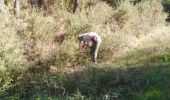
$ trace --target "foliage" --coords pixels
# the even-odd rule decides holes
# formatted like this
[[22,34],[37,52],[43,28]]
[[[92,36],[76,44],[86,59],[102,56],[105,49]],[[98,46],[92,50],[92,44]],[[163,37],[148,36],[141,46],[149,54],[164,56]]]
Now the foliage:
[[[169,67],[170,55],[169,50],[170,46],[169,33],[169,26],[164,24],[167,15],[163,10],[162,2],[165,5],[165,1],[161,2],[156,0],[134,0],[135,4],[127,0],[80,0],[79,10],[74,15],[72,12],[73,0],[45,0],[40,7],[36,2],[21,1],[21,15],[19,19],[14,18],[12,9],[13,5],[12,1],[8,0],[6,2],[8,12],[0,15],[0,31],[1,29],[0,38],[0,89],[0,99],[48,99],[53,100],[57,99],[80,100],[96,100],[128,99],[132,100],[141,99],[169,99],[169,85],[165,83],[169,83]],[[90,64],[89,49],[80,52],[77,39],[77,35],[81,33],[89,32],[91,31],[96,31],[102,38],[102,42],[99,51],[99,64],[96,65]]]
[[[40,74],[37,76],[26,81],[22,81],[22,83],[17,86],[12,88],[7,92],[0,96],[3,99],[11,98],[26,99],[41,98],[62,99],[79,99],[83,100],[90,99],[126,99],[128,100],[137,99],[141,100],[146,99],[153,99],[157,98],[158,100],[165,99],[169,99],[168,95],[169,93],[168,85],[169,79],[169,61],[160,61],[165,57],[169,59],[169,52],[165,53],[167,54],[159,55],[153,57],[152,65],[143,63],[139,66],[137,65],[132,67],[126,66],[126,68],[114,68],[114,66],[106,65],[101,66],[103,67],[95,67],[91,66],[82,70],[78,70],[73,72],[69,72],[69,70],[63,70],[53,75],[48,76],[47,74]],[[11,92],[9,91],[13,91],[12,94],[7,94]],[[33,86],[35,88],[29,88]]]
[[28,66],[29,65],[26,60],[23,54],[24,50],[20,47],[22,47],[22,41],[18,35],[17,31],[16,33],[17,28],[13,26],[16,24],[13,20],[13,22],[9,22],[9,19],[2,15],[1,15],[0,19],[1,21],[0,29],[1,28],[0,38],[1,36],[0,45],[0,75],[1,73],[0,79],[0,83],[1,83],[0,87],[1,91],[3,91],[8,88],[11,84],[11,83],[16,82],[18,77]]

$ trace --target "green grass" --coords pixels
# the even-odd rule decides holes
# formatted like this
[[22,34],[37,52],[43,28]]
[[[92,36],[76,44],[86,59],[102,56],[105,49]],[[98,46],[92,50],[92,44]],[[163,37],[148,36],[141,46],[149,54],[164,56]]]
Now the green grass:
[[[44,72],[37,72],[37,75],[31,77],[31,78],[27,77],[27,80],[15,85],[5,92],[1,94],[0,98],[3,99],[27,99],[48,100],[46,99],[55,100],[114,100],[112,99],[121,100],[166,100],[170,99],[170,65],[169,60],[163,60],[167,57],[170,58],[169,53],[157,56],[152,60],[157,62],[151,62],[147,64],[144,63],[139,66],[128,66],[125,68],[116,68],[112,65],[92,66],[86,67],[85,69],[72,72],[68,73],[68,70],[61,70],[57,73],[53,75],[48,75],[48,70]],[[36,73],[30,73],[31,76]]]
[[[148,2],[147,0],[136,5],[134,5],[127,1],[117,5],[117,0],[109,3],[118,7],[116,8],[111,6],[104,2],[110,0],[97,0],[93,2],[85,1],[81,1],[80,10],[75,14],[71,14],[71,0],[69,0],[62,2],[64,0],[56,0],[44,6],[48,7],[43,10],[33,10],[28,2],[23,3],[21,9],[21,19],[17,20],[5,15],[0,17],[1,22],[0,27],[2,31],[0,34],[1,39],[0,44],[0,99],[5,100],[87,100],[165,100],[170,100],[170,67],[169,36],[169,26],[165,26],[165,21],[167,14],[163,12],[162,3],[154,0]],[[88,52],[79,52],[78,45],[76,39],[77,34],[87,32],[90,31],[95,31],[101,35],[103,40],[99,51],[99,65],[94,65],[90,64],[90,58]],[[24,22],[29,25],[24,29],[20,28]],[[9,6],[9,15],[11,11]]]

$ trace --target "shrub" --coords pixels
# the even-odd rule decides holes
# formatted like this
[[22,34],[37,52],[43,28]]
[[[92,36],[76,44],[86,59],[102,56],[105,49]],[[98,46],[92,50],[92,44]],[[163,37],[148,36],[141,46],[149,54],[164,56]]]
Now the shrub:
[[0,81],[1,85],[0,86],[0,90],[3,91],[9,87],[13,82],[17,81],[18,76],[24,71],[28,68],[29,65],[23,54],[24,50],[20,47],[22,47],[22,41],[20,37],[16,31],[15,22],[10,20],[9,19],[8,17],[1,15],[0,19],[2,23],[0,23],[0,31],[1,29],[0,38],[1,38],[0,43]]
[[75,41],[74,39],[67,39],[69,40],[64,40],[60,48],[59,52],[59,56],[57,57],[57,61],[58,67],[73,67],[73,66],[75,63],[76,54],[78,49],[78,45]]

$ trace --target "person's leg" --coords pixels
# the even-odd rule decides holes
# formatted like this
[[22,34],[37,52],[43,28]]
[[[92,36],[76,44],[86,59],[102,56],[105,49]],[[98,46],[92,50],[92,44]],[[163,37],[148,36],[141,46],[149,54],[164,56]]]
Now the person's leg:
[[94,62],[95,62],[95,52],[96,46],[96,42],[92,42],[91,51],[90,49],[91,61]]
[[94,54],[95,63],[97,63],[98,52],[100,45],[100,43],[102,42],[98,41],[96,43]]
[[92,61],[96,63],[97,63],[98,51],[99,47],[101,42],[99,41],[95,42],[92,43],[91,52]]

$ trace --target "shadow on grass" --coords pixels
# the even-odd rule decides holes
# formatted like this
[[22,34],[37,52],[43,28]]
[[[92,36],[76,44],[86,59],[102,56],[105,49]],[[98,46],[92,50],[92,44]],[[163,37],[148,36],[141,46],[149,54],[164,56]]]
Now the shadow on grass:
[[167,19],[166,17],[166,22],[170,23],[170,15]]
[[169,23],[170,23],[170,2],[168,3],[163,4],[164,10],[165,12],[169,14],[169,15],[166,19],[165,21]]
[[165,59],[166,58],[162,56],[158,56],[151,60],[156,62],[135,66],[127,66],[127,68],[121,67],[116,69],[114,65],[90,66],[85,68],[81,68],[74,71],[60,70],[53,75],[49,74],[49,70],[37,69],[36,73],[32,70],[26,73],[21,77],[20,82],[13,86],[11,88],[0,95],[0,99],[27,100],[37,99],[46,100],[50,99],[59,100],[170,100],[170,67],[169,60]]

